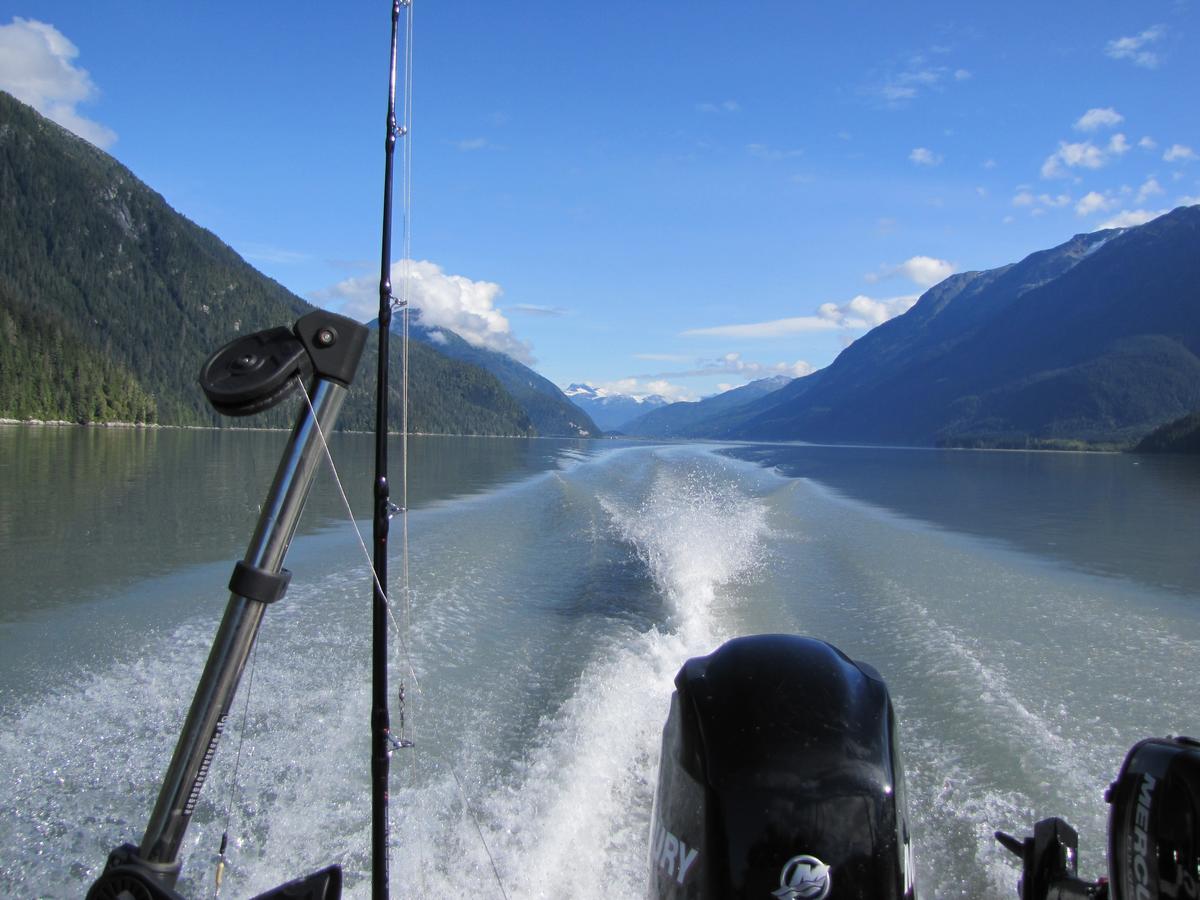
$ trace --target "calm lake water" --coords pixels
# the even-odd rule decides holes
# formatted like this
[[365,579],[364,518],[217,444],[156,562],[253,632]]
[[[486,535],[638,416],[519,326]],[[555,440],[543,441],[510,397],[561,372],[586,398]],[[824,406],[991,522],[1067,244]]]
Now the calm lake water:
[[[408,682],[407,732],[418,744],[393,760],[393,890],[396,897],[500,896],[487,855],[492,854],[509,897],[641,897],[660,732],[677,667],[735,634],[782,630],[819,636],[877,667],[889,683],[901,720],[922,897],[1016,897],[1014,860],[991,841],[996,828],[1024,834],[1038,817],[1063,815],[1081,831],[1082,870],[1102,873],[1106,810],[1101,797],[1131,743],[1147,735],[1200,732],[1200,467],[1196,461],[1107,455],[953,452],[871,448],[619,444],[615,442],[429,438],[413,440],[410,488],[411,603],[396,612],[409,654],[397,651],[393,679]],[[286,436],[281,433],[0,427],[0,862],[0,896],[80,897],[114,845],[140,837],[224,604],[231,563],[242,555]],[[260,637],[237,786],[230,779],[241,730],[244,685],[185,844],[183,891],[210,897],[214,859],[231,808],[231,867],[222,896],[247,896],[333,861],[347,867],[349,897],[367,896],[369,570],[327,471],[321,474],[288,561],[295,576],[286,599],[268,612]],[[339,434],[332,449],[363,531],[368,531],[371,437]]]

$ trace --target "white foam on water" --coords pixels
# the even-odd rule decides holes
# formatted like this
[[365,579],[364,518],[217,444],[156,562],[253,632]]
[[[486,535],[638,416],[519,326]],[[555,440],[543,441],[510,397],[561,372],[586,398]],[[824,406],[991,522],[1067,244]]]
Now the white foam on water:
[[[766,527],[765,507],[714,469],[712,465],[659,467],[642,499],[612,494],[600,496],[615,532],[642,558],[670,609],[669,622],[643,633],[631,631],[600,646],[567,700],[543,722],[538,739],[509,780],[477,801],[477,813],[509,897],[637,897],[645,895],[649,825],[661,735],[677,670],[688,657],[711,652],[721,640],[724,618],[721,603],[737,601],[721,590],[748,576],[757,564]],[[474,824],[457,815],[449,841],[462,855],[448,863],[443,853],[408,878],[424,883],[431,897],[469,892],[476,896],[497,896],[486,857],[472,848]]]

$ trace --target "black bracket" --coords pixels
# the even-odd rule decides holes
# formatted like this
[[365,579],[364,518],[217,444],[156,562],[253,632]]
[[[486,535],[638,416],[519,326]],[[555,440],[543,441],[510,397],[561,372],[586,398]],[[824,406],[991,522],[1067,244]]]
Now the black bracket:
[[274,603],[283,597],[291,580],[292,574],[288,569],[282,569],[277,573],[239,561],[235,565],[228,587],[234,594],[266,604]]

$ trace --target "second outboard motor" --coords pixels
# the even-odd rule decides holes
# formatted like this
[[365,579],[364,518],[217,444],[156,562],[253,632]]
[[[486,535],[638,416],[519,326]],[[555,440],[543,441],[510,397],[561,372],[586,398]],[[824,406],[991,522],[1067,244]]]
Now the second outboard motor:
[[690,659],[678,673],[663,740],[650,850],[650,895],[659,898],[745,898],[789,900],[911,900],[915,895],[911,844],[895,718],[886,686],[874,668],[852,660],[826,642],[792,635],[762,635],[732,639],[709,656]]

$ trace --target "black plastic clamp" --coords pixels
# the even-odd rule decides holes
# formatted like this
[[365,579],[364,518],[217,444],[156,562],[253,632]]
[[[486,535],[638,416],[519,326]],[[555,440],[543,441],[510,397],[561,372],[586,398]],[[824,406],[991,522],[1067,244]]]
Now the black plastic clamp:
[[288,570],[282,569],[276,573],[238,561],[235,565],[228,587],[236,595],[268,604],[276,602],[284,596],[293,574]]

